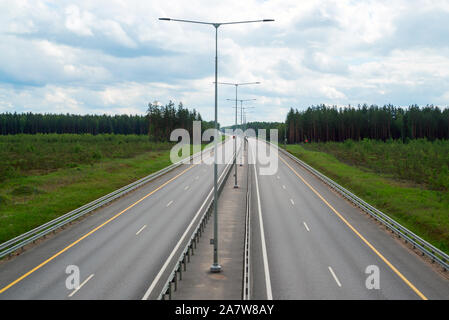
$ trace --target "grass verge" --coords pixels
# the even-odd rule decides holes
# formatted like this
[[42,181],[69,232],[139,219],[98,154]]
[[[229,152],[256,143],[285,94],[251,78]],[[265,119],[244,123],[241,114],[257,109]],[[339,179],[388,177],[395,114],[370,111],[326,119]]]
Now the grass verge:
[[398,180],[384,174],[376,173],[369,169],[343,163],[332,155],[323,152],[307,150],[300,145],[287,145],[287,150],[300,159],[304,161],[388,215],[409,229],[449,254],[449,196],[447,192],[427,189],[422,186],[402,180]]
[[[151,143],[146,136],[100,135],[96,136],[86,135],[18,135],[16,136],[0,136],[1,153],[6,159],[0,172],[0,243],[8,240],[130,183],[170,165],[170,150],[174,143]],[[202,143],[202,149],[208,146]]]

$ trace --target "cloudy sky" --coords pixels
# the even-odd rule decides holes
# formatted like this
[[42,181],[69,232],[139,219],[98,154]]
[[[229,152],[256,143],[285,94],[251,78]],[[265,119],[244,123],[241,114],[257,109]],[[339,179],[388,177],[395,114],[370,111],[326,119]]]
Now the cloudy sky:
[[[200,111],[204,119],[212,120],[214,95],[214,28],[209,26],[157,21],[159,17],[225,22],[229,21],[274,18],[276,22],[220,27],[219,32],[219,82],[245,82],[260,81],[261,85],[240,87],[239,99],[258,99],[246,105],[256,107],[248,115],[248,121],[283,121],[290,106],[300,109],[319,103],[338,105],[365,103],[382,105],[388,103],[405,106],[415,103],[448,106],[449,97],[449,1],[399,0],[390,1],[246,0],[213,1],[209,0],[173,1],[112,0],[65,1],[0,0],[0,112],[40,112],[90,114],[116,113],[143,114],[149,101],[167,103],[170,99]],[[223,126],[233,123],[233,103],[225,100],[234,97],[234,87],[220,86],[219,91],[219,120]]]

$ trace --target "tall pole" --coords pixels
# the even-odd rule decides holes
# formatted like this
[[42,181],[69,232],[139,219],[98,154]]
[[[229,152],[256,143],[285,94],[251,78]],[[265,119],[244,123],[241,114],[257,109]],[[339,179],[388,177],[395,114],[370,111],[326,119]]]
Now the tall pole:
[[[233,134],[234,140],[234,154],[236,154],[237,150],[237,136],[235,133],[236,129],[237,131],[238,121],[238,101],[242,101],[242,100],[238,100],[238,86],[243,85],[247,85],[260,84],[260,82],[233,83],[223,82],[218,83],[220,84],[227,85],[231,85],[235,86],[235,93],[236,91],[235,98],[235,121],[234,136]],[[235,180],[234,188],[238,188],[238,184],[237,161],[237,154],[233,162],[235,170],[234,174]],[[241,156],[242,162],[241,160],[240,166],[242,166],[243,158],[243,153],[242,151]],[[248,100],[243,100],[243,101],[256,100],[254,99],[250,99]],[[230,100],[232,99],[228,99],[226,100]]]
[[217,213],[218,191],[218,185],[217,187],[218,179],[217,161],[218,137],[218,69],[218,28],[222,25],[241,24],[245,23],[268,22],[273,22],[275,19],[252,20],[228,22],[216,23],[201,21],[186,20],[182,19],[163,18],[159,18],[159,20],[166,21],[172,21],[208,25],[212,25],[215,29],[215,123],[214,146],[214,201],[213,199],[214,207],[214,237],[213,241],[214,247],[214,260],[212,265],[209,270],[212,272],[220,272],[222,269],[218,262],[218,217]]
[[[245,113],[244,120],[244,122],[245,134],[247,130],[246,118],[246,114]],[[245,137],[245,146],[244,144],[245,148],[245,152],[246,150],[246,141],[247,137],[246,139],[246,133],[244,139]]]
[[241,104],[241,125],[243,125],[243,104],[242,106],[243,101],[242,99]]
[[[240,114],[241,112],[241,122],[240,120],[241,126],[242,131],[243,129],[243,109],[242,105],[243,101],[239,101],[241,102]],[[242,151],[241,156],[240,166],[243,166],[243,153]],[[237,95],[236,97],[236,110],[237,108]],[[243,134],[243,139],[245,139],[244,135]]]
[[284,149],[286,149],[287,135],[286,136],[287,130],[287,121],[284,127]]
[[217,157],[218,141],[218,90],[218,30],[219,24],[214,24],[215,30],[215,126],[214,149],[214,201],[213,199],[214,207],[214,246],[213,263],[211,267],[210,266],[210,271],[215,273],[220,272],[222,268],[218,263],[218,213],[217,215],[218,189],[217,185],[218,183]]
[[[241,105],[240,109],[241,111],[241,128],[243,131],[243,102],[257,100],[255,99],[237,99],[237,86],[241,85],[254,84],[260,84],[260,82],[256,82],[252,83],[244,83],[232,84],[232,85],[236,86],[236,97],[235,102],[236,100],[236,107],[235,105],[236,110],[236,114],[235,127],[237,127],[237,110],[238,108],[237,101],[240,101]],[[243,164],[243,151],[241,154],[241,159],[240,166],[244,165]],[[234,188],[238,188],[237,183],[237,179],[236,177],[236,182]],[[230,84],[232,83],[226,83],[222,82],[219,84]],[[227,99],[226,100],[230,101],[233,99]],[[236,169],[235,176],[236,176],[237,171]],[[246,132],[246,127],[245,130]]]
[[237,100],[237,96],[238,84],[235,84],[235,121],[234,140],[234,152],[235,156],[234,161],[234,171],[235,181],[234,188],[238,188],[237,179],[237,165],[236,161],[237,157],[236,153],[237,151],[237,138],[235,133],[237,129],[237,117],[238,111]]

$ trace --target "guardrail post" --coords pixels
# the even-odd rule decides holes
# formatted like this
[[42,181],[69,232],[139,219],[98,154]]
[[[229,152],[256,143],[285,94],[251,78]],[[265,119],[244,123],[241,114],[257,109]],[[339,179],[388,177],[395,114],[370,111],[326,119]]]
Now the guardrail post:
[[175,274],[174,279],[173,281],[175,286],[174,290],[177,291],[178,280],[177,273],[176,271]]

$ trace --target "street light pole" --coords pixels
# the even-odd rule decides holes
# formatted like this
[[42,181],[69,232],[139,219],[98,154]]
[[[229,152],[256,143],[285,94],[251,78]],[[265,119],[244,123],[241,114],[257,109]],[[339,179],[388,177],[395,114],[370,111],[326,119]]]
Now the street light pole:
[[287,122],[284,127],[284,149],[286,150],[287,134]]
[[217,187],[218,180],[217,157],[218,141],[217,143],[218,135],[218,111],[217,113],[218,107],[218,28],[222,25],[237,24],[261,22],[272,22],[275,20],[273,19],[253,20],[232,22],[214,23],[208,22],[188,20],[167,18],[159,18],[159,20],[166,21],[170,21],[190,23],[200,24],[211,25],[215,28],[215,122],[214,145],[214,198],[213,202],[214,214],[214,237],[213,242],[214,246],[213,263],[210,268],[210,272],[221,272],[222,268],[218,263],[218,217],[217,213],[218,191],[218,185]]
[[[254,107],[249,107],[243,108],[243,102],[246,101],[252,101],[257,99],[247,99],[245,100],[240,100],[241,104],[241,124],[243,128],[243,110],[246,109],[252,108]],[[240,166],[243,166],[243,152],[241,155],[241,159]],[[246,125],[245,127],[245,132],[246,130]],[[245,135],[244,138],[245,140]]]
[[[258,99],[237,99],[237,94],[235,99],[236,103],[235,109],[236,107],[236,113],[235,118],[236,116],[235,123],[236,128],[237,126],[237,111],[238,107],[237,105],[237,101],[240,101],[241,105],[240,109],[241,111],[241,123],[243,126],[242,118],[243,108],[244,110],[242,103],[248,101],[253,101]],[[235,168],[235,177],[237,177],[236,161],[234,162]],[[241,153],[241,161],[240,166],[242,166],[243,160],[243,153]],[[237,183],[237,178],[235,178],[235,184],[234,188],[238,188]],[[256,82],[254,83],[244,83],[247,84],[258,84],[261,82]],[[234,101],[231,99],[225,99],[229,101]],[[228,83],[220,83],[223,84],[230,84]]]
[[222,269],[220,264],[218,262],[218,218],[217,214],[218,198],[218,170],[217,166],[218,132],[218,86],[217,82],[218,78],[218,29],[219,25],[214,23],[215,31],[215,116],[214,149],[214,198],[213,202],[214,210],[214,242],[213,263],[210,268],[210,271],[216,273],[221,272]]
[[[237,102],[242,100],[238,100],[238,93],[237,95],[238,90],[238,86],[243,85],[261,84],[258,82],[237,83],[220,82],[218,83],[220,84],[227,85],[231,85],[235,86],[235,127],[234,132],[237,128],[238,123],[237,118],[238,110],[238,106]],[[238,188],[237,170],[236,159],[238,157],[235,157],[234,162],[234,173],[235,181],[234,188]],[[237,138],[235,134],[234,135],[234,152],[236,155],[237,149]],[[228,99],[226,100],[230,100],[232,99]],[[252,99],[250,100],[254,100],[256,99]]]
[[235,109],[236,107],[235,114],[235,121],[234,138],[234,155],[235,153],[234,162],[234,173],[235,181],[234,188],[238,188],[237,179],[237,167],[236,163],[237,155],[237,138],[235,132],[237,128],[237,94],[238,84],[235,84]]

